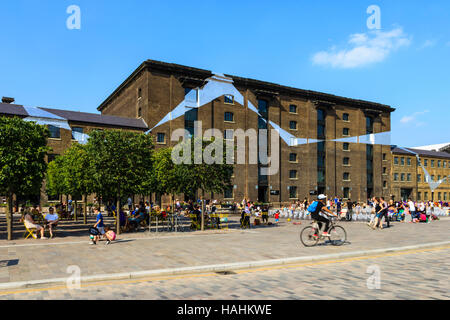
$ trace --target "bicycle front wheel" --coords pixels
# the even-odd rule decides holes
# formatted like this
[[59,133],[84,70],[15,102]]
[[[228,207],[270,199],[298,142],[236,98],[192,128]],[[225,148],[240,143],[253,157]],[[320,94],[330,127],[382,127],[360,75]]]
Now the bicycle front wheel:
[[347,240],[347,236],[346,232],[344,228],[340,226],[334,226],[329,230],[330,238],[330,243],[331,241],[332,245],[339,246],[343,245],[346,241]]
[[311,226],[308,226],[303,229],[300,234],[300,239],[302,243],[305,247],[310,247],[314,246],[318,243],[319,239],[318,232],[316,229]]

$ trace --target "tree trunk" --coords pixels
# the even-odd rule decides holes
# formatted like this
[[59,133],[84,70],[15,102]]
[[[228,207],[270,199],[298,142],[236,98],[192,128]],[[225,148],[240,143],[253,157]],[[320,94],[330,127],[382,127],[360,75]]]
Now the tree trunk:
[[87,195],[84,195],[84,206],[83,221],[84,224],[87,224]]
[[78,214],[77,209],[77,200],[75,200],[74,213],[74,221],[77,221],[77,212]]
[[203,195],[204,193],[202,189],[201,204],[202,211],[201,214],[201,231],[204,231],[204,214],[205,208],[204,204]]
[[119,235],[120,233],[120,192],[118,195],[116,210],[116,234]]
[[12,232],[13,208],[13,196],[11,192],[8,196],[8,208],[6,213],[7,227],[7,238],[9,241],[12,240]]

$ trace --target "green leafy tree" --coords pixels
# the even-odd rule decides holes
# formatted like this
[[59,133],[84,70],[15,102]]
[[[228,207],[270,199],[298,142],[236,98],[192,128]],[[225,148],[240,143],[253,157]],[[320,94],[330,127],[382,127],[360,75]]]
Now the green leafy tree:
[[49,133],[46,127],[29,122],[24,121],[19,118],[0,117],[0,192],[8,196],[7,226],[8,240],[12,240],[12,220],[13,216],[12,209],[13,194],[39,194],[47,167],[45,157],[49,149],[47,146],[47,140]]
[[175,164],[172,160],[172,148],[162,148],[154,152],[153,161],[154,162],[151,178],[151,182],[147,184],[149,190],[161,194],[171,195],[171,207],[173,211],[174,194],[181,193],[187,189],[188,189],[186,185],[182,185],[185,180],[180,179],[180,166]]
[[[195,195],[199,189],[201,192],[201,197],[203,201],[205,192],[210,192],[219,193],[223,192],[226,188],[231,186],[231,179],[234,169],[232,164],[226,164],[226,149],[223,140],[193,138],[195,139],[186,140],[180,143],[181,155],[190,148],[190,163],[182,163],[175,167],[175,174],[178,185],[178,191],[191,196]],[[217,154],[217,161],[209,164],[203,159],[200,161],[195,161],[196,155],[194,147],[196,143],[200,145],[203,157],[206,151],[210,150],[214,143],[218,143],[218,146],[222,146],[222,157]],[[202,200],[202,218],[201,227],[204,231],[204,203]],[[215,152],[209,152],[214,156]]]
[[64,173],[64,158],[61,156],[57,156],[52,162],[48,163],[46,178],[46,191],[48,195],[54,196],[58,196],[66,193],[66,187]]
[[[84,196],[85,201],[84,210],[84,223],[87,224],[86,207],[87,195],[93,192],[94,188],[93,173],[91,162],[86,146],[76,143],[66,150],[66,151],[62,157],[62,170],[64,182],[64,191],[72,196],[72,198],[78,199],[79,197]],[[78,203],[75,199],[75,206],[74,219],[77,220],[77,213]]]
[[92,131],[86,147],[92,167],[93,190],[99,194],[106,195],[114,195],[117,199],[116,229],[118,235],[120,231],[119,214],[121,206],[120,200],[122,195],[135,194],[142,190],[142,184],[146,181],[151,181],[153,145],[152,137],[144,134],[125,131],[113,130],[106,130],[102,131]]

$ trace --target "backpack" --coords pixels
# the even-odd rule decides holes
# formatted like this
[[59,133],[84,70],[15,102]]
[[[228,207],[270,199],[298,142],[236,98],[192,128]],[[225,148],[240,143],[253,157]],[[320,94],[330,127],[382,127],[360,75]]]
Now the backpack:
[[318,202],[319,201],[315,201],[310,205],[308,206],[307,210],[309,213],[313,213],[317,210]]
[[94,227],[90,227],[89,230],[90,235],[94,235],[95,236],[100,235],[100,231],[96,228]]

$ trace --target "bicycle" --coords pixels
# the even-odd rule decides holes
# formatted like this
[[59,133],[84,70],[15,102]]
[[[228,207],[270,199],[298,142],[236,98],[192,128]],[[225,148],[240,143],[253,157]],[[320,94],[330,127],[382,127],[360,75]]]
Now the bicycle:
[[317,245],[320,240],[328,239],[332,245],[337,246],[341,246],[346,242],[347,238],[347,234],[345,230],[342,226],[337,225],[335,221],[331,220],[328,233],[328,236],[323,236],[318,225],[317,221],[310,222],[312,225],[304,228],[300,233],[300,239],[302,243],[305,247],[312,247]]

